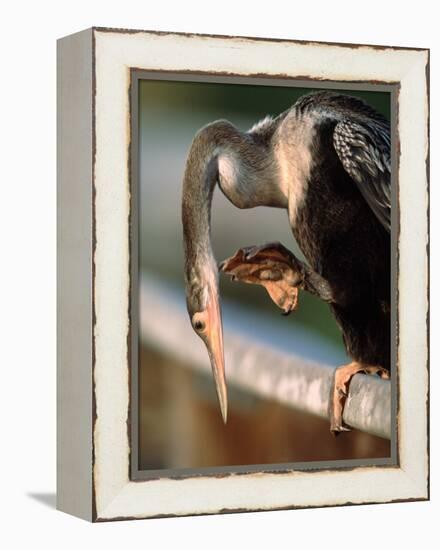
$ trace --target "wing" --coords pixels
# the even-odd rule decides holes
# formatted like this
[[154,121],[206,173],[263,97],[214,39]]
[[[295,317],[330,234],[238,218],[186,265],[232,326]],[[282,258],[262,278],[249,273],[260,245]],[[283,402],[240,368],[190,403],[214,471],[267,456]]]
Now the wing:
[[344,168],[357,185],[364,198],[382,225],[390,232],[391,188],[390,132],[388,127],[384,122],[374,120],[360,121],[347,118],[338,123],[335,127],[333,137],[334,147]]

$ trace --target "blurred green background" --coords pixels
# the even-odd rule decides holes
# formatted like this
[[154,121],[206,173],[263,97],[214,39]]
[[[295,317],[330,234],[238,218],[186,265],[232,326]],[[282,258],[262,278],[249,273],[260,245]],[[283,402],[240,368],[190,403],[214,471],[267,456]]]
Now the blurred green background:
[[[310,88],[181,82],[177,81],[142,80],[139,85],[140,273],[146,273],[179,290],[184,298],[182,232],[180,212],[181,187],[186,158],[193,136],[201,126],[220,118],[227,119],[243,131],[267,115],[276,115],[287,109],[301,96],[315,90]],[[209,403],[209,413],[204,409],[205,418],[212,416],[209,429],[217,439],[210,444],[217,452],[208,452],[205,444],[187,453],[181,453],[189,438],[185,424],[191,421],[191,413],[200,416],[201,412],[188,412],[185,420],[183,406],[175,421],[170,421],[170,408],[175,407],[176,393],[172,390],[173,380],[180,379],[183,367],[189,392],[201,387],[196,375],[185,369],[185,364],[179,365],[158,350],[142,348],[140,354],[141,410],[139,427],[140,461],[143,468],[176,468],[269,462],[339,458],[357,458],[367,456],[387,456],[388,443],[364,434],[354,434],[338,439],[338,444],[329,439],[327,423],[318,419],[301,419],[301,427],[309,422],[312,433],[321,433],[325,444],[316,442],[315,436],[308,447],[288,444],[281,450],[267,435],[258,443],[258,410],[265,409],[264,418],[271,418],[271,411],[286,409],[275,404],[257,402],[254,408],[248,407],[245,420],[247,427],[240,440],[241,450],[234,454],[229,448],[237,448],[234,430],[234,407],[227,428],[222,427],[211,383],[202,385],[204,389],[191,396],[193,402]],[[340,333],[326,305],[306,293],[300,293],[300,308],[287,318],[283,317],[261,287],[233,283],[223,276],[220,283],[221,295],[258,316],[272,331],[305,330],[310,337],[306,352],[302,349],[301,354],[334,365],[341,364],[346,359]],[[300,257],[300,252],[292,236],[286,211],[263,207],[247,210],[238,210],[217,190],[212,204],[212,242],[217,261],[230,256],[240,247],[278,240]],[[361,97],[389,119],[390,113],[390,94],[385,92],[339,91]],[[295,411],[285,410],[277,420],[286,426],[297,425]],[[190,435],[195,442],[208,436],[200,427],[201,432]],[[256,449],[270,445],[274,453],[261,455]],[[357,448],[357,440],[363,440],[362,453]],[[143,315],[148,315],[148,311],[140,310],[141,324]]]

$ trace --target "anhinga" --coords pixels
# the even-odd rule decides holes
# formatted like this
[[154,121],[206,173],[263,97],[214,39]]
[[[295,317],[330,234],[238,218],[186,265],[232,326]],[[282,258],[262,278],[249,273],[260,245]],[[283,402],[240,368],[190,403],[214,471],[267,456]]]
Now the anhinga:
[[221,315],[218,286],[218,269],[210,243],[210,211],[214,187],[218,183],[225,196],[238,208],[269,206],[287,210],[292,232],[308,263],[301,262],[279,242],[243,248],[219,265],[220,270],[233,276],[236,280],[263,285],[274,302],[287,314],[296,307],[298,290],[303,289],[319,297],[328,304],[342,332],[346,351],[352,362],[336,369],[330,402],[331,430],[335,433],[348,430],[342,417],[350,379],[358,372],[389,378],[390,364],[390,129],[387,120],[360,99],[326,91],[302,96],[292,107],[275,118],[267,117],[247,132],[242,132],[224,119],[203,127],[195,136],[187,160],[183,184],[182,215],[184,234],[185,274],[187,306],[193,328],[206,344],[210,358],[223,419],[226,423],[227,404]]

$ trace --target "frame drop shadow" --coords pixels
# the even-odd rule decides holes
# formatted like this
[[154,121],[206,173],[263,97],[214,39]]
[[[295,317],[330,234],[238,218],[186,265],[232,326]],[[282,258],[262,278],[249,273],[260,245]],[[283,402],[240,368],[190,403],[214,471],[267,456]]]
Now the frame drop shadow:
[[27,496],[52,509],[56,509],[56,493],[42,493],[35,492],[37,493],[27,493]]

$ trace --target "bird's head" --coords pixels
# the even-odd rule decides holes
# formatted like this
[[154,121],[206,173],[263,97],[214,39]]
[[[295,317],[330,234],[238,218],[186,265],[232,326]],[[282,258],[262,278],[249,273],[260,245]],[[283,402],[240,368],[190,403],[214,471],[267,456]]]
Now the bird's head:
[[185,276],[186,282],[186,295],[187,307],[192,327],[195,332],[203,341],[207,349],[210,360],[223,420],[226,424],[227,416],[227,390],[226,385],[223,340],[222,319],[218,285],[218,272],[213,256],[203,256],[191,264],[187,264]]

